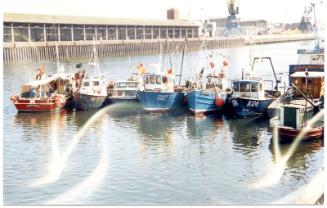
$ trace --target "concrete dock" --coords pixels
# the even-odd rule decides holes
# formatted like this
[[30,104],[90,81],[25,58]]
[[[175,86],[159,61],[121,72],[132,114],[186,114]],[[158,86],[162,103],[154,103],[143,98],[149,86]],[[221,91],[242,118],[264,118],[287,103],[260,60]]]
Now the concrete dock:
[[[92,41],[53,41],[49,42],[3,42],[3,60],[4,64],[26,63],[56,60],[56,43],[58,46],[60,59],[88,58],[90,56],[94,42]],[[133,40],[103,40],[95,42],[100,57],[113,56],[141,55],[146,54],[156,54],[160,52],[160,44],[164,52],[174,52],[183,50],[185,39],[183,38],[177,38],[175,39],[155,39]],[[282,42],[295,41],[310,40],[314,39],[314,35],[271,35],[269,36],[257,36],[250,38],[233,38],[229,37],[203,38],[190,38],[186,39],[187,43],[187,51],[193,51],[200,50],[201,45],[208,49],[242,47],[251,43],[254,44],[264,44]]]

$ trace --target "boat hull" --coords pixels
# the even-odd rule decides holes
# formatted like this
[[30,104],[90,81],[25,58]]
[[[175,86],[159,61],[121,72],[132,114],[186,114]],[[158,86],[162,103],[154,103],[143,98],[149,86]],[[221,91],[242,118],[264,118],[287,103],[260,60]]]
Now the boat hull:
[[48,112],[53,111],[58,108],[62,106],[61,104],[57,103],[54,99],[38,100],[30,99],[32,100],[26,99],[23,100],[19,99],[15,101],[14,104],[18,112],[30,112],[28,113],[36,112],[34,113],[41,112]]
[[158,111],[167,111],[169,110],[181,108],[185,106],[184,101],[184,93],[180,92],[163,92],[143,91],[139,91],[138,93],[138,97],[141,104],[143,108],[147,111],[155,112]]
[[114,104],[115,103],[130,102],[139,102],[139,99],[136,97],[110,97],[108,98],[109,102]]
[[103,104],[106,98],[106,96],[97,96],[85,94],[77,94],[79,95],[75,95],[74,99],[76,110],[80,110],[80,111],[92,109],[96,109],[102,107]]
[[[215,102],[216,100],[216,96],[214,92],[209,92],[203,91],[193,90],[187,93],[187,102],[189,110],[195,114],[202,114],[220,110],[224,107],[224,105],[220,106],[217,106]],[[223,103],[226,103],[227,95],[223,94],[219,97],[225,102]]]
[[[279,126],[277,127],[279,138],[279,142],[282,143],[289,143],[294,141],[296,137],[300,134],[301,130],[301,129],[290,128],[290,127]],[[322,139],[324,135],[324,127],[322,126],[320,127],[316,127],[308,130],[308,131],[303,138],[302,142],[303,141],[308,141],[313,140]]]
[[229,97],[228,102],[229,107],[233,114],[238,115],[236,116],[244,117],[256,115],[261,114],[265,114],[267,111],[268,106],[275,100],[273,99],[257,100],[253,99],[243,98],[230,98]]

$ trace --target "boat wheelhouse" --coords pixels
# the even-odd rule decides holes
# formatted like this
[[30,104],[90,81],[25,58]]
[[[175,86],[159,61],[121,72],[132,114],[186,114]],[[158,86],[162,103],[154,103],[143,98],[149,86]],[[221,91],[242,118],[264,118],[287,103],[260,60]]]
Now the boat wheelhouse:
[[137,92],[139,90],[140,86],[140,82],[136,80],[127,80],[125,81],[118,81],[114,83],[113,88],[110,92],[109,100],[113,103],[120,102],[127,102],[129,101],[136,102],[138,101]]
[[77,110],[84,110],[100,108],[104,102],[107,96],[107,92],[106,83],[105,79],[100,77],[95,77],[89,78],[87,77],[83,79],[79,92],[75,97],[76,107]]
[[308,99],[310,105],[306,105],[306,111],[312,111],[313,109],[317,109],[324,104],[324,49],[319,47],[312,49],[302,49],[298,50],[298,60],[297,64],[289,66],[289,83],[290,87],[288,89],[281,97],[281,99],[276,100],[269,106],[268,111],[269,117],[272,118],[280,115],[280,111],[281,105],[288,103],[289,104],[300,105],[304,106]]

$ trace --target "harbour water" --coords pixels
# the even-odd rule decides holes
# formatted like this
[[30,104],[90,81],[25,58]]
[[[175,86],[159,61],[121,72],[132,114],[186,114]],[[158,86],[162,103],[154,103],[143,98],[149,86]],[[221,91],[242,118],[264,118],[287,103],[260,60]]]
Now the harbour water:
[[[26,65],[4,65],[4,140],[3,144],[4,162],[4,205],[13,205],[73,204],[82,205],[218,205],[241,204],[268,204],[276,202],[285,196],[310,181],[316,173],[322,169],[324,148],[322,143],[316,142],[301,144],[288,162],[285,172],[277,183],[266,187],[257,186],[259,181],[270,172],[276,158],[271,143],[272,134],[269,128],[269,120],[265,118],[249,118],[237,119],[222,115],[212,115],[198,119],[186,112],[155,114],[145,113],[139,104],[114,104],[93,123],[85,123],[98,111],[73,112],[57,111],[52,113],[18,114],[14,106],[10,101],[10,96],[18,93],[20,86],[33,78],[36,69],[41,63]],[[255,54],[259,56],[271,56],[277,73],[287,72],[289,64],[296,63],[297,58],[296,49],[303,47],[310,47],[314,44],[311,41],[264,45],[255,47]],[[149,71],[152,63],[158,63],[158,55],[129,57],[102,58],[103,74],[108,80],[126,79],[132,71],[131,67],[142,62]],[[222,54],[228,57],[230,64],[227,74],[228,79],[241,78],[241,68],[249,63],[249,47],[211,50],[214,55],[216,65],[221,66]],[[189,79],[200,67],[199,59],[201,52],[194,52],[186,54],[183,80]],[[181,59],[180,54],[171,53],[172,61],[178,73]],[[55,63],[46,63],[49,75],[55,71]],[[272,72],[258,69],[258,72],[272,79]],[[169,68],[169,60],[167,55],[162,59],[166,61],[164,68]],[[87,63],[88,60],[69,60],[73,64],[80,62]],[[278,75],[287,83],[287,73]],[[286,151],[289,146],[283,144],[282,153]],[[201,53],[204,61],[207,52]]]

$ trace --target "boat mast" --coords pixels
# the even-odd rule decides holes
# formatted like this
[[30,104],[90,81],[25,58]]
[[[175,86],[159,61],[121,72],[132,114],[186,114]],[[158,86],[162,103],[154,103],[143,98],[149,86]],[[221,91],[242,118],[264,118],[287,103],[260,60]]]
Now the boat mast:
[[186,37],[185,39],[184,46],[182,54],[181,67],[180,72],[179,83],[179,87],[181,85],[181,81],[183,69],[183,63],[186,47]]
[[316,11],[315,9],[316,3],[311,3],[311,5],[313,9],[314,16],[315,32],[315,50],[319,50],[320,48],[319,38],[318,33],[317,21],[316,16]]
[[[101,77],[101,73],[99,67],[98,57],[96,47],[96,45],[95,40],[96,42],[94,35],[93,37],[93,57],[94,65],[96,73],[99,77]],[[91,62],[92,60],[92,56],[90,61]]]
[[56,43],[56,50],[57,64],[57,72],[59,73],[60,72],[59,68],[60,68],[59,58],[59,54],[58,43]]
[[163,43],[159,42],[160,43],[159,47],[160,46],[159,56],[159,60],[158,69],[159,67],[161,72],[162,70],[162,64],[161,66],[162,58],[162,44]]
[[58,81],[58,87],[57,85],[58,95],[60,92],[60,69],[59,54],[58,44],[56,41],[56,49],[57,63],[57,72],[59,76]]
[[[309,74],[307,70],[307,69],[306,67],[305,72],[306,80],[305,78],[306,92],[306,97],[308,97],[308,74]],[[307,122],[307,99],[304,100],[306,100],[305,103],[305,110],[304,114],[305,112],[304,116],[305,126]]]

